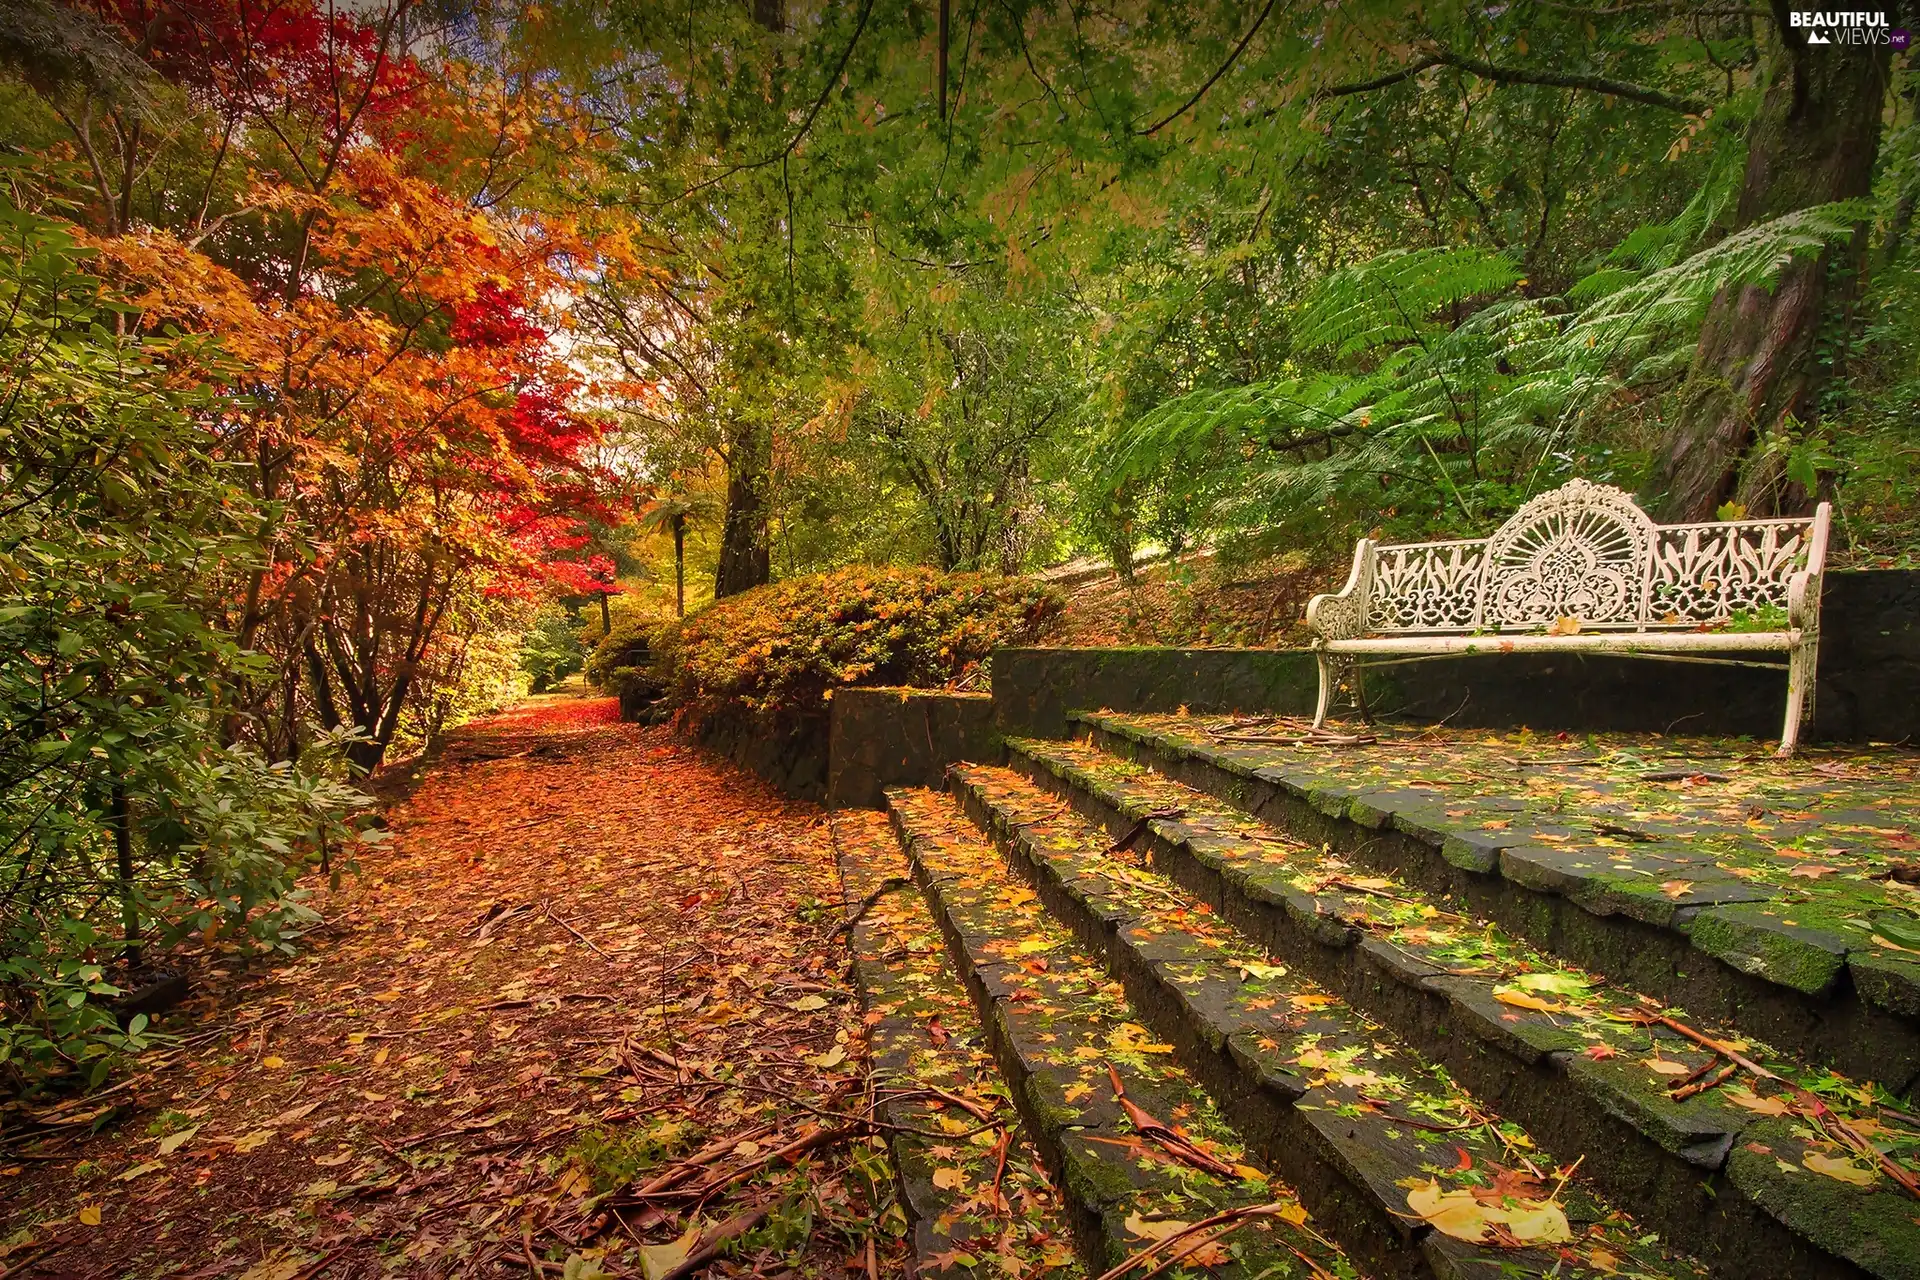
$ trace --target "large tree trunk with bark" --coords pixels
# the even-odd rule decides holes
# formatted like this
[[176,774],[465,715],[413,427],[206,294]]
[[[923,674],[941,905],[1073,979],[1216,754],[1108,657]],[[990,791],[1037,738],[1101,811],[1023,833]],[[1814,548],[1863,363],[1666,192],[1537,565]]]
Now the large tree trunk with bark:
[[732,437],[726,455],[728,479],[725,512],[714,593],[716,600],[769,582],[771,566],[766,487],[771,464],[771,428],[762,423],[742,423]]
[[[1783,271],[1773,288],[1724,289],[1710,306],[1658,478],[1660,517],[1670,521],[1711,520],[1717,507],[1737,496],[1747,501],[1752,515],[1771,514],[1784,503],[1778,478],[1753,475],[1747,464],[1753,444],[1791,416],[1804,424],[1813,422],[1824,374],[1815,345],[1824,321],[1844,307],[1859,278],[1859,263],[1835,262],[1831,253],[1799,260]],[[1784,4],[1775,3],[1776,41],[1769,55],[1768,84],[1761,107],[1748,130],[1748,160],[1736,216],[1741,227],[1816,205],[1864,196],[1870,191],[1889,79],[1889,47],[1850,45],[1806,46],[1804,29],[1790,28]]]

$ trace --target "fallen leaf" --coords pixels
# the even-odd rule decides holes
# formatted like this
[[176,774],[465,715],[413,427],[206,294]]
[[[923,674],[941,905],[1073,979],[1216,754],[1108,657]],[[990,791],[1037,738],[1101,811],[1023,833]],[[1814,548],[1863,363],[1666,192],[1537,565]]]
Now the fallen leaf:
[[1677,879],[1663,882],[1660,887],[1665,895],[1676,899],[1686,895],[1693,886],[1693,882]]
[[793,1011],[808,1012],[826,1008],[829,1002],[823,997],[816,994],[811,994],[800,998],[789,1003],[786,1007]]
[[171,1154],[187,1143],[200,1131],[200,1126],[195,1126],[169,1135],[161,1139],[158,1146],[158,1154],[163,1156]]
[[1656,1073],[1667,1075],[1687,1075],[1691,1069],[1684,1063],[1661,1057],[1656,1057],[1645,1060],[1644,1065]]
[[1521,991],[1499,989],[1494,992],[1494,999],[1500,1003],[1519,1008],[1548,1013],[1561,1012],[1565,1011],[1565,1006],[1544,1000]]
[[934,1171],[931,1178],[932,1185],[937,1189],[955,1191],[962,1189],[966,1181],[965,1171],[957,1167],[942,1167]]
[[310,1102],[287,1109],[274,1118],[273,1124],[290,1124],[304,1118],[315,1110],[320,1104],[319,1100]]
[[269,1069],[278,1069],[283,1067],[287,1064],[284,1059],[278,1056],[272,1055],[267,1055],[261,1059],[261,1065]]
[[[1190,1227],[1192,1223],[1172,1218],[1145,1220],[1136,1213],[1125,1219],[1125,1225],[1131,1233],[1141,1238],[1155,1241],[1167,1239]],[[1220,1245],[1211,1242],[1191,1252],[1184,1252],[1184,1244],[1176,1247],[1183,1263],[1196,1267],[1211,1267],[1227,1261],[1228,1255]]]
[[1436,1181],[1430,1180],[1408,1193],[1408,1206],[1414,1214],[1445,1235],[1471,1243],[1483,1243],[1490,1238],[1493,1219],[1490,1214],[1499,1216],[1501,1211],[1482,1205],[1469,1191],[1459,1190],[1443,1192]]
[[1143,1219],[1136,1211],[1125,1219],[1124,1225],[1131,1234],[1146,1240],[1164,1240],[1190,1227],[1193,1223],[1172,1218]]
[[1509,1212],[1504,1224],[1509,1234],[1522,1244],[1554,1244],[1568,1242],[1572,1237],[1569,1221],[1560,1206],[1552,1202],[1520,1201],[1517,1207]]
[[1861,1187],[1872,1186],[1877,1180],[1876,1172],[1862,1168],[1846,1160],[1833,1158],[1819,1153],[1807,1153],[1802,1160],[1807,1169],[1838,1181]]
[[688,1227],[684,1234],[674,1241],[662,1244],[644,1245],[640,1248],[641,1269],[646,1280],[658,1280],[684,1263],[700,1236],[700,1226],[694,1225]]
[[1603,1043],[1596,1043],[1588,1046],[1582,1053],[1591,1060],[1600,1061],[1609,1060],[1619,1056],[1618,1051],[1610,1045]]
[[1583,997],[1588,994],[1590,983],[1576,975],[1557,973],[1528,973],[1515,976],[1514,984],[1531,991],[1541,991],[1571,997]]
[[1817,864],[1801,864],[1791,868],[1787,874],[1792,877],[1815,879],[1834,872],[1836,868],[1829,866]]
[[296,1251],[286,1255],[276,1254],[257,1263],[239,1276],[236,1280],[291,1280],[307,1267],[308,1259],[303,1253]]
[[1727,1101],[1759,1114],[1777,1116],[1786,1114],[1789,1109],[1784,1099],[1776,1097],[1763,1097],[1744,1087],[1732,1086],[1720,1090],[1720,1096]]
[[1170,1053],[1174,1050],[1171,1045],[1154,1042],[1146,1028],[1134,1023],[1121,1023],[1109,1033],[1108,1043],[1116,1052],[1147,1053],[1157,1054]]
[[84,1205],[78,1210],[77,1219],[82,1225],[93,1226],[100,1225],[102,1218],[102,1207],[97,1203]]
[[846,1053],[844,1048],[837,1046],[820,1054],[811,1056],[806,1059],[809,1065],[823,1069],[831,1068],[839,1065],[846,1060]]
[[232,1149],[236,1152],[251,1152],[261,1147],[275,1135],[271,1129],[262,1128],[251,1132],[238,1138],[231,1140]]
[[130,1182],[164,1167],[162,1163],[157,1161],[153,1161],[138,1165],[118,1175],[116,1180],[122,1182]]

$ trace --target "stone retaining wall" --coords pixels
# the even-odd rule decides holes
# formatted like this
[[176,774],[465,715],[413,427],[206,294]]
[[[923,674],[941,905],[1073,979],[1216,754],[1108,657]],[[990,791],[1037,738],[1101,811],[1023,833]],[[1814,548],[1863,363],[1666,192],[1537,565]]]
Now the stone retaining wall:
[[[1380,715],[1455,726],[1607,732],[1673,732],[1777,737],[1784,708],[1785,671],[1595,654],[1496,654],[1433,659],[1371,669],[1366,678],[1370,701]],[[1317,690],[1316,663],[1306,651],[1142,648],[1074,649],[999,649],[993,659],[996,725],[1006,735],[1060,736],[1069,710],[1244,712],[1311,715]],[[1823,601],[1823,628],[1813,741],[1920,741],[1920,571],[1864,571],[1828,574]]]
[[881,808],[886,788],[901,786],[943,786],[946,766],[958,760],[996,762],[1000,753],[993,721],[993,700],[989,694],[901,688],[851,688],[838,691],[832,705],[826,802],[830,808]]

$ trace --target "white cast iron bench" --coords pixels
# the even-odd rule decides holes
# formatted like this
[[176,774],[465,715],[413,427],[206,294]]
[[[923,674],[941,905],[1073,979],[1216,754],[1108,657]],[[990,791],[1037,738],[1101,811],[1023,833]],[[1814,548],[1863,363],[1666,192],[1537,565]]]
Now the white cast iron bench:
[[1658,526],[1620,489],[1576,479],[1527,503],[1489,538],[1395,545],[1359,540],[1349,578],[1341,592],[1314,596],[1305,616],[1318,657],[1320,682],[1315,727],[1323,725],[1338,687],[1344,683],[1365,712],[1358,659],[1378,656],[1381,665],[1438,656],[1514,652],[1599,652],[1706,662],[1743,662],[1710,654],[1787,653],[1787,698],[1779,755],[1792,755],[1801,726],[1812,714],[1822,576],[1831,506],[1822,502],[1811,517]]

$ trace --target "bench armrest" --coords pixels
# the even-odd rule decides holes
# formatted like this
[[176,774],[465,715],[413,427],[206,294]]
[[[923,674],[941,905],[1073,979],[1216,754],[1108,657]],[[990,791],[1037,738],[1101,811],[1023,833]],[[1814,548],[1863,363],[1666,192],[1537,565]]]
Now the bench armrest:
[[1791,575],[1788,586],[1788,603],[1789,625],[1810,634],[1817,633],[1822,581],[1831,514],[1831,504],[1823,502],[1818,505],[1808,536],[1807,566]]
[[1363,538],[1357,544],[1352,569],[1345,585],[1339,592],[1315,595],[1308,603],[1305,620],[1308,627],[1321,640],[1349,639],[1366,634],[1373,567],[1374,542]]

